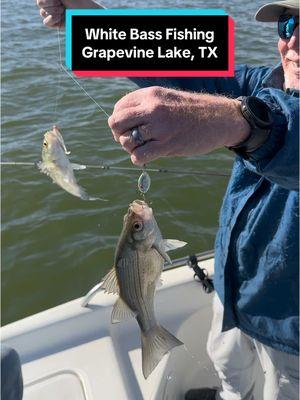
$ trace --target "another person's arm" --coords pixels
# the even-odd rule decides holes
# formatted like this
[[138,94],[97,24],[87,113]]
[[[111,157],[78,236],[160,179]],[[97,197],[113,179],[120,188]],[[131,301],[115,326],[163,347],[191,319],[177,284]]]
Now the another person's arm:
[[104,7],[97,3],[93,0],[37,0],[37,4],[40,9],[40,14],[43,19],[44,25],[48,27],[53,28],[59,27],[60,28],[64,26],[65,16],[65,9],[81,9],[100,8]]

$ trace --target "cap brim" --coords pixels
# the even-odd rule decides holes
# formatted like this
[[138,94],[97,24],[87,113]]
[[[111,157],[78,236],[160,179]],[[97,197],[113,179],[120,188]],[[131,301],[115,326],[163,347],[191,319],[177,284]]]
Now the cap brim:
[[260,8],[257,12],[255,16],[255,19],[262,22],[276,22],[281,15],[284,14],[286,9],[289,9],[291,15],[299,15],[299,9],[297,6],[296,8],[294,4],[288,4],[288,2],[280,2],[276,3],[272,3],[266,4]]

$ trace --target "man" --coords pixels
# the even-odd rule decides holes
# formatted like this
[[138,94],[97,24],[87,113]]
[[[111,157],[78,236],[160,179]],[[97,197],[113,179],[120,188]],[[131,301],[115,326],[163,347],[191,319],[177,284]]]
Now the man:
[[[299,360],[298,325],[299,303],[298,247],[299,235],[298,225],[299,119],[299,6],[297,0],[288,0],[264,5],[257,11],[256,20],[268,22],[278,22],[278,48],[282,61],[276,68],[237,66],[234,78],[138,79],[138,85],[146,87],[128,94],[118,101],[108,122],[114,137],[130,155],[133,163],[141,165],[163,156],[181,156],[207,153],[214,149],[226,146],[237,154],[221,211],[220,226],[215,245],[215,273],[214,282],[217,294],[214,304],[214,313],[207,349],[222,382],[222,388],[217,394],[215,389],[195,389],[186,393],[186,399],[208,399],[243,400],[252,399],[255,381],[254,373],[258,360],[264,371],[265,380],[263,400],[298,399],[299,383]],[[55,0],[38,0],[45,25],[58,27],[62,22],[62,15],[44,7]],[[132,137],[131,132],[137,126],[143,140],[143,145],[137,145]]]

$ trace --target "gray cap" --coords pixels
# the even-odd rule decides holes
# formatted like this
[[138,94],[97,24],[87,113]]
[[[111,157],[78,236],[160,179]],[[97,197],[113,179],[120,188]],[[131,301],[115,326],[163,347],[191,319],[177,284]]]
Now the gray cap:
[[286,0],[284,1],[278,1],[266,4],[261,7],[257,12],[255,16],[256,20],[264,22],[273,22],[277,21],[280,15],[287,13],[293,15],[299,15],[299,0]]

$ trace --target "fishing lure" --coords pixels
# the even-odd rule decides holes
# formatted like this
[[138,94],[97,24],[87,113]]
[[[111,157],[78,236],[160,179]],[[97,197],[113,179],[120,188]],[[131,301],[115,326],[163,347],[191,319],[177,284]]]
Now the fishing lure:
[[[142,174],[140,176],[138,180],[138,189],[143,195],[147,193],[150,188],[151,183],[151,179],[149,175],[146,170],[146,165],[144,165]],[[134,128],[131,133],[131,136],[134,143],[138,146],[142,146],[145,142],[142,137],[141,133],[139,132],[138,128]]]

